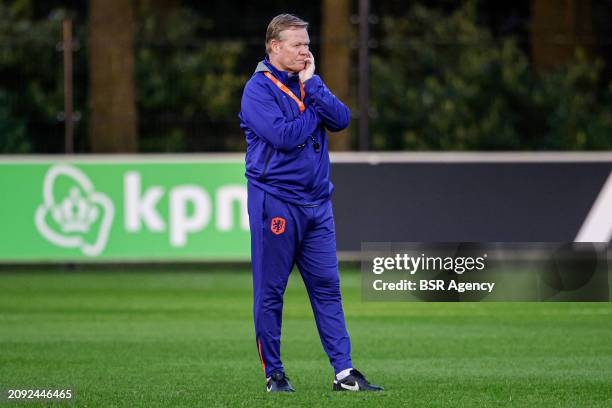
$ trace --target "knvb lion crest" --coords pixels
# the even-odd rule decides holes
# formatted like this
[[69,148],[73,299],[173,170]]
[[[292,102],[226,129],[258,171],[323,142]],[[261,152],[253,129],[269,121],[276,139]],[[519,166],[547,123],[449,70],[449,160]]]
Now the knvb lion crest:
[[38,230],[48,241],[58,246],[68,248],[79,248],[83,254],[93,257],[99,255],[106,247],[114,215],[114,207],[112,202],[106,194],[95,191],[92,182],[82,171],[73,166],[61,164],[51,167],[45,176],[43,188],[43,202],[37,209],[35,216],[35,223]]
[[283,233],[285,231],[285,227],[286,223],[285,219],[281,217],[274,217],[271,221],[271,230],[275,235],[279,235]]

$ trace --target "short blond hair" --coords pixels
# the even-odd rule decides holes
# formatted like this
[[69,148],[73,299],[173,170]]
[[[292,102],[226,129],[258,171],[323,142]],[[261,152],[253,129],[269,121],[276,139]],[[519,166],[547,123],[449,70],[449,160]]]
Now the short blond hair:
[[295,28],[303,28],[307,30],[309,23],[292,14],[280,14],[273,18],[267,27],[265,44],[266,48],[266,53],[269,54],[271,50],[270,45],[271,40],[275,39],[280,42],[280,33],[285,30]]

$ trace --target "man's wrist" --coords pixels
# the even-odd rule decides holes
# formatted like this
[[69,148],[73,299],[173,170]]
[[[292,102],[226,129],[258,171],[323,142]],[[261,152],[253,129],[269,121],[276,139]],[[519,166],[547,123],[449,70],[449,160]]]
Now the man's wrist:
[[303,82],[307,94],[311,94],[316,92],[316,91],[319,87],[320,80],[321,79],[317,80],[318,76],[314,75],[308,79],[308,82],[304,81]]

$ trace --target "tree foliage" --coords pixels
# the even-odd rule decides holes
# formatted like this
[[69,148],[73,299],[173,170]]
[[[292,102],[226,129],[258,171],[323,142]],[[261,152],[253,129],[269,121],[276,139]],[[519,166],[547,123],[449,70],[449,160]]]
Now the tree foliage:
[[477,24],[475,2],[469,2],[448,16],[418,4],[413,6],[405,16],[388,16],[383,19],[383,40],[381,50],[372,57],[372,100],[375,116],[372,125],[372,144],[375,149],[410,150],[580,150],[612,148],[612,139],[608,136],[612,130],[612,87],[602,83],[600,76],[603,65],[600,60],[590,61],[579,48],[573,61],[539,76],[533,73],[529,59],[512,38],[494,39],[489,31]]
[[[231,149],[222,139],[229,129],[228,123],[236,122],[242,86],[246,80],[246,75],[238,73],[237,67],[244,45],[238,41],[218,41],[206,40],[200,35],[212,22],[203,18],[187,8],[180,8],[167,17],[154,11],[142,14],[137,35],[136,61],[138,100],[142,120],[141,131],[141,144],[144,151],[183,151],[191,149],[189,140],[190,132],[212,139],[200,145]],[[220,124],[213,132],[213,124]]]
[[[546,73],[535,75],[530,58],[514,38],[496,38],[478,22],[475,2],[469,1],[450,14],[418,4],[409,8],[405,14],[381,16],[380,47],[374,50],[371,60],[371,105],[374,117],[371,123],[372,148],[386,150],[591,150],[612,149],[612,85],[602,79],[603,63],[577,49],[573,60]],[[139,9],[134,43],[136,96],[139,120],[138,136],[141,151],[171,152],[225,150],[242,150],[244,141],[236,115],[240,109],[241,90],[253,67],[241,64],[247,53],[248,38],[223,39],[222,29],[216,30],[217,37],[211,36],[214,20],[205,16],[194,4],[189,8],[176,5],[162,13],[149,2]],[[55,46],[61,41],[61,22],[67,11],[61,8],[45,8],[46,16],[35,15],[34,0],[0,0],[0,153],[61,152],[63,147],[63,124],[57,117],[63,110],[62,56]],[[74,25],[74,36],[80,43],[80,49],[74,53],[74,108],[83,115],[75,130],[77,152],[88,152],[88,79],[86,34],[89,26],[81,9]]]
[[[0,153],[25,153],[39,149],[51,149],[56,145],[48,139],[53,133],[57,133],[61,125],[58,119],[58,114],[63,111],[61,56],[56,50],[56,44],[61,38],[61,24],[64,14],[64,10],[56,10],[45,19],[37,21],[32,20],[31,1],[16,1],[9,4],[0,1]],[[64,142],[61,137],[57,144]]]

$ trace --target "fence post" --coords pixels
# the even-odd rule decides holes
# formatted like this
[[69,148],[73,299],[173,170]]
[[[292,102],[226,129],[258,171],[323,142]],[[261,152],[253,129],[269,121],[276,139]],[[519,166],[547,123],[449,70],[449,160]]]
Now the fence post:
[[370,5],[369,0],[359,0],[359,74],[358,97],[359,123],[359,150],[369,150],[369,13]]

